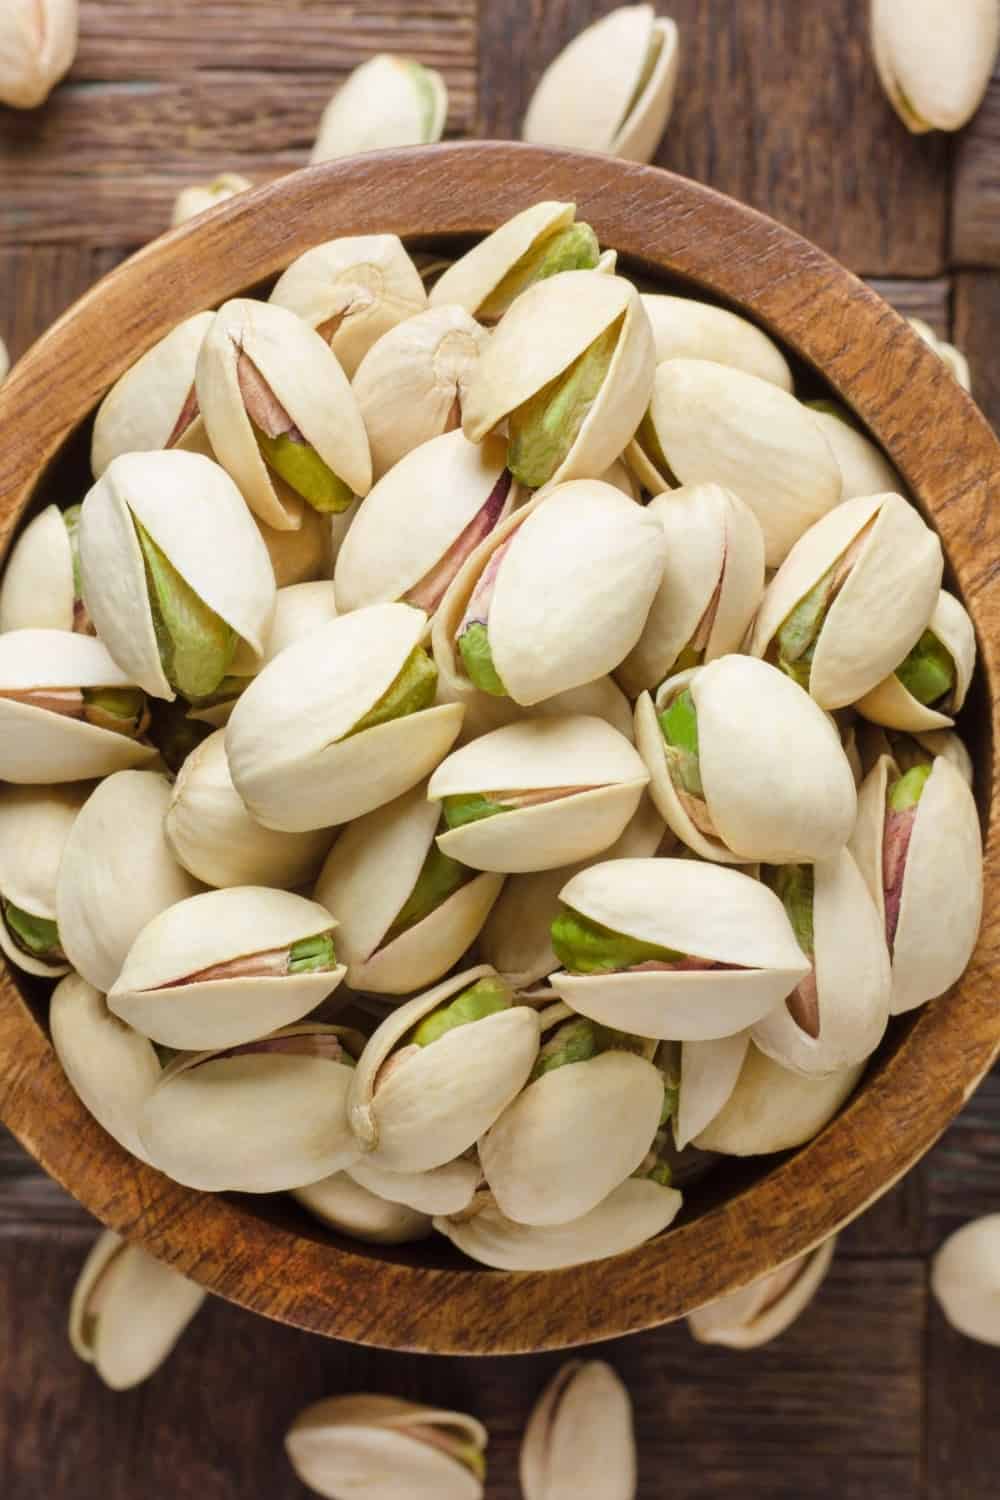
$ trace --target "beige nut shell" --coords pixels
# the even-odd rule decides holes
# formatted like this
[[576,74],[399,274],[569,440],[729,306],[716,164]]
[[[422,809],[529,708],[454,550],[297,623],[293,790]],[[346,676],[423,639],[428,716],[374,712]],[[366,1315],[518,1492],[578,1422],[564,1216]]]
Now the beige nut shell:
[[427,1238],[432,1232],[431,1217],[400,1204],[388,1202],[363,1187],[345,1172],[341,1172],[314,1184],[293,1190],[292,1195],[312,1216],[330,1228],[364,1243],[394,1245],[409,1243]]
[[563,1365],[546,1387],[535,1406],[525,1430],[520,1452],[520,1479],[524,1500],[575,1500],[591,1490],[603,1500],[636,1500],[637,1461],[631,1401],[626,1387],[610,1365],[600,1360],[572,1360]]
[[431,119],[425,119],[422,92],[410,60],[381,52],[353,70],[324,110],[310,160],[314,164],[369,150],[421,144],[441,139],[448,110],[448,96],[444,79],[436,70],[421,68],[422,79],[432,93]]
[[657,364],[674,357],[703,359],[742,370],[790,392],[794,386],[787,361],[776,344],[759,328],[747,319],[726,309],[686,297],[654,293],[641,295],[653,331]]
[[72,553],[69,536],[61,511],[52,504],[34,518],[18,538],[11,551],[0,582],[0,633],[14,630],[38,628],[72,631],[74,627],[75,584]]
[[759,1348],[786,1331],[811,1302],[825,1279],[833,1260],[836,1243],[836,1235],[815,1249],[751,1284],[688,1315],[688,1328],[697,1342],[739,1349]]
[[197,361],[204,337],[214,318],[212,312],[201,312],[181,322],[134,363],[107,393],[95,417],[91,448],[91,467],[95,480],[99,479],[113,460],[123,454],[161,450],[167,447],[194,387]]
[[[73,784],[48,787],[0,785],[0,903],[7,901],[31,915],[47,921],[57,921],[56,892],[60,866],[71,832],[90,790],[90,784]],[[15,942],[0,905],[0,949],[10,962],[30,974],[52,979],[68,972],[70,962],[49,963],[26,952]]]
[[979,107],[990,78],[1000,42],[1000,17],[990,0],[960,0],[944,9],[933,0],[872,0],[870,25],[873,55],[881,83],[900,118],[913,134],[936,129],[954,131],[966,124]]
[[474,316],[508,274],[534,246],[573,224],[575,216],[575,204],[548,200],[532,205],[514,216],[476,244],[443,272],[430,293],[429,299],[431,307],[458,306]]
[[927,627],[948,651],[954,666],[956,680],[945,701],[946,711],[924,705],[912,696],[894,672],[858,701],[856,708],[865,718],[889,728],[914,733],[921,733],[949,728],[963,705],[975,670],[976,646],[974,626],[964,606],[950,593],[942,589]]
[[735,1089],[723,1109],[693,1142],[699,1149],[737,1156],[761,1155],[791,1149],[813,1138],[830,1122],[855,1089],[864,1071],[864,1064],[857,1064],[820,1078],[807,1078],[783,1068],[751,1045]]

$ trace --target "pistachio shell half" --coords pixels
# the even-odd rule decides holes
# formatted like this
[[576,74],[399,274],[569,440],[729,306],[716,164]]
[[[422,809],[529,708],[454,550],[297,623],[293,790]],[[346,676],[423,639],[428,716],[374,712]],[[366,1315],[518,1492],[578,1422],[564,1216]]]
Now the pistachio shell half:
[[860,429],[847,409],[832,401],[824,399],[805,402],[820,426],[836,458],[841,471],[843,500],[890,492],[904,494],[905,487],[901,477],[879,447]]
[[878,76],[895,111],[910,132],[921,133],[936,129],[955,131],[967,123],[978,109],[985,93],[1000,44],[1000,17],[990,0],[959,0],[944,13],[933,0],[871,0],[871,40]]
[[431,1170],[420,1172],[389,1172],[364,1157],[348,1171],[352,1179],[384,1199],[407,1206],[412,1210],[430,1215],[460,1213],[468,1207],[482,1178],[481,1170],[474,1152]]
[[668,359],[689,358],[707,360],[744,371],[790,392],[793,388],[792,376],[786,359],[776,344],[752,322],[726,309],[691,298],[659,294],[642,294],[642,300],[653,330],[657,365]]
[[0,581],[0,632],[34,628],[93,633],[80,595],[77,550],[78,506],[62,513],[54,504],[35,517],[15,542]]
[[589,225],[575,222],[575,204],[544,200],[525,209],[483,239],[442,273],[430,295],[431,306],[459,305],[485,325],[498,322],[517,296],[536,281],[568,269],[596,269],[600,254],[597,239]]
[[975,670],[976,646],[974,627],[968,613],[954,596],[942,590],[925,631],[894,672],[857,702],[857,711],[869,719],[890,728],[914,733],[949,728],[963,704]]
[[89,783],[48,787],[0,785],[0,949],[12,963],[29,973],[50,979],[68,972],[70,965],[57,921],[56,887],[61,860],[79,811],[90,791]]
[[428,143],[441,139],[449,107],[447,89],[442,74],[411,59],[381,52],[353,70],[324,110],[310,160],[314,164],[369,150]]
[[836,1243],[835,1235],[816,1248],[736,1292],[707,1305],[687,1317],[689,1331],[698,1342],[740,1349],[758,1348],[786,1331],[811,1302],[825,1279],[833,1260]]
[[931,1276],[931,1289],[949,1324],[959,1332],[982,1343],[1000,1346],[1000,1320],[997,1310],[1000,1299],[1000,1214],[990,1214],[967,1223],[947,1238],[934,1257]]
[[100,478],[114,458],[127,453],[154,451],[173,447],[196,419],[198,412],[194,388],[198,353],[215,315],[204,311],[182,322],[137,360],[109,391],[95,417],[91,449],[91,467],[95,479]]
[[427,1238],[432,1232],[431,1217],[398,1203],[389,1202],[366,1189],[343,1171],[314,1184],[293,1190],[291,1195],[319,1221],[338,1232],[365,1243],[391,1245],[409,1243]]
[[674,1138],[677,1149],[682,1152],[703,1131],[722,1109],[734,1090],[744,1063],[750,1042],[750,1031],[746,1030],[729,1036],[704,1040],[688,1040],[679,1045],[679,1076],[677,1086],[677,1103],[674,1115]]
[[813,1138],[830,1122],[855,1089],[864,1071],[863,1062],[819,1078],[807,1078],[782,1067],[751,1045],[736,1086],[726,1104],[693,1143],[700,1149],[738,1156],[761,1155],[791,1149]]
[[525,1430],[520,1453],[520,1479],[524,1500],[566,1500],[587,1494],[588,1489],[603,1500],[634,1500],[636,1489],[636,1450],[631,1402],[626,1388],[609,1363],[575,1360],[564,1364],[547,1386],[535,1406]]

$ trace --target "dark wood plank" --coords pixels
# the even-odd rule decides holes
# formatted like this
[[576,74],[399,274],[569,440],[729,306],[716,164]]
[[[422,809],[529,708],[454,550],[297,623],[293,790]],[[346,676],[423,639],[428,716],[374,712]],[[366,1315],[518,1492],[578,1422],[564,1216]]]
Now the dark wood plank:
[[921,318],[930,325],[940,337],[950,338],[952,318],[952,281],[947,277],[924,280],[892,279],[871,278],[868,284],[904,316]]
[[122,251],[66,245],[62,246],[0,247],[0,286],[4,287],[0,309],[3,325],[0,329],[7,344],[12,360],[20,357],[48,326],[95,282],[124,258]]
[[[964,1338],[948,1326],[939,1308],[932,1304],[929,1313],[928,1352],[929,1371],[927,1411],[927,1500],[984,1500],[997,1494],[997,1475],[1000,1470],[1000,1430],[996,1418],[996,1393],[1000,1379],[1000,1350]],[[992,1205],[994,1211],[998,1201],[995,1196]]]
[[995,427],[1000,427],[1000,362],[997,358],[996,332],[1000,315],[1000,271],[960,272],[956,277],[953,328],[953,340],[969,359],[974,397]]
[[956,141],[951,228],[951,259],[957,265],[1000,266],[1000,115],[1000,63],[999,61],[981,108]]
[[994,1070],[972,1097],[962,1113],[927,1159],[929,1185],[927,1211],[930,1249],[936,1248],[943,1238],[967,1220],[997,1210],[1000,1205],[1000,1071]]
[[0,1124],[0,1237],[27,1236],[38,1230],[57,1232],[61,1238],[67,1231],[76,1230],[84,1234],[92,1233],[94,1220],[75,1200],[43,1172],[23,1150],[6,1129]]

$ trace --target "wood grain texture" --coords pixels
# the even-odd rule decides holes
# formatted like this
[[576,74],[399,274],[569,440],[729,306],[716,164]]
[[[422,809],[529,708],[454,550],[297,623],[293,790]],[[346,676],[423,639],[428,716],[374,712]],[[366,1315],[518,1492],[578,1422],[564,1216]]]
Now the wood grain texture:
[[951,260],[958,266],[1000,266],[1000,60],[994,74],[981,107],[968,126],[957,136],[951,215]]

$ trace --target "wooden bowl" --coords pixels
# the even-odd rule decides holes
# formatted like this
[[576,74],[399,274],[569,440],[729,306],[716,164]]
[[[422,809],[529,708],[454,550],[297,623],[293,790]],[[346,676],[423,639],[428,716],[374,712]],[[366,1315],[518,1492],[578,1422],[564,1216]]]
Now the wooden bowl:
[[752,210],[669,173],[613,160],[507,144],[474,143],[383,153],[303,171],[232,201],[158,241],[111,274],[65,315],[16,368],[0,393],[0,553],[37,493],[81,498],[89,481],[79,428],[112,381],[180,319],[272,276],[308,247],[337,235],[394,231],[416,244],[484,233],[535,200],[572,199],[606,245],[618,247],[631,271],[680,279],[752,316],[823,377],[881,441],[942,537],[952,579],[977,625],[981,653],[977,690],[963,728],[975,760],[987,842],[985,923],[977,952],[955,993],[896,1023],[851,1103],[817,1139],[795,1153],[748,1163],[728,1162],[690,1194],[683,1218],[665,1237],[607,1262],[546,1274],[502,1274],[475,1267],[439,1241],[391,1252],[333,1238],[286,1198],[213,1197],[186,1190],[125,1155],[87,1115],[62,1074],[44,1027],[44,997],[6,969],[0,976],[0,1115],[29,1151],[98,1218],[214,1291],[260,1313],[333,1337],[399,1349],[468,1354],[531,1351],[604,1339],[670,1321],[814,1246],[868,1206],[919,1159],[965,1102],[1000,1049],[1000,1016],[990,970],[997,933],[998,847],[993,743],[1000,664],[1000,448],[981,414],[899,316],[853,276],[807,242]]

